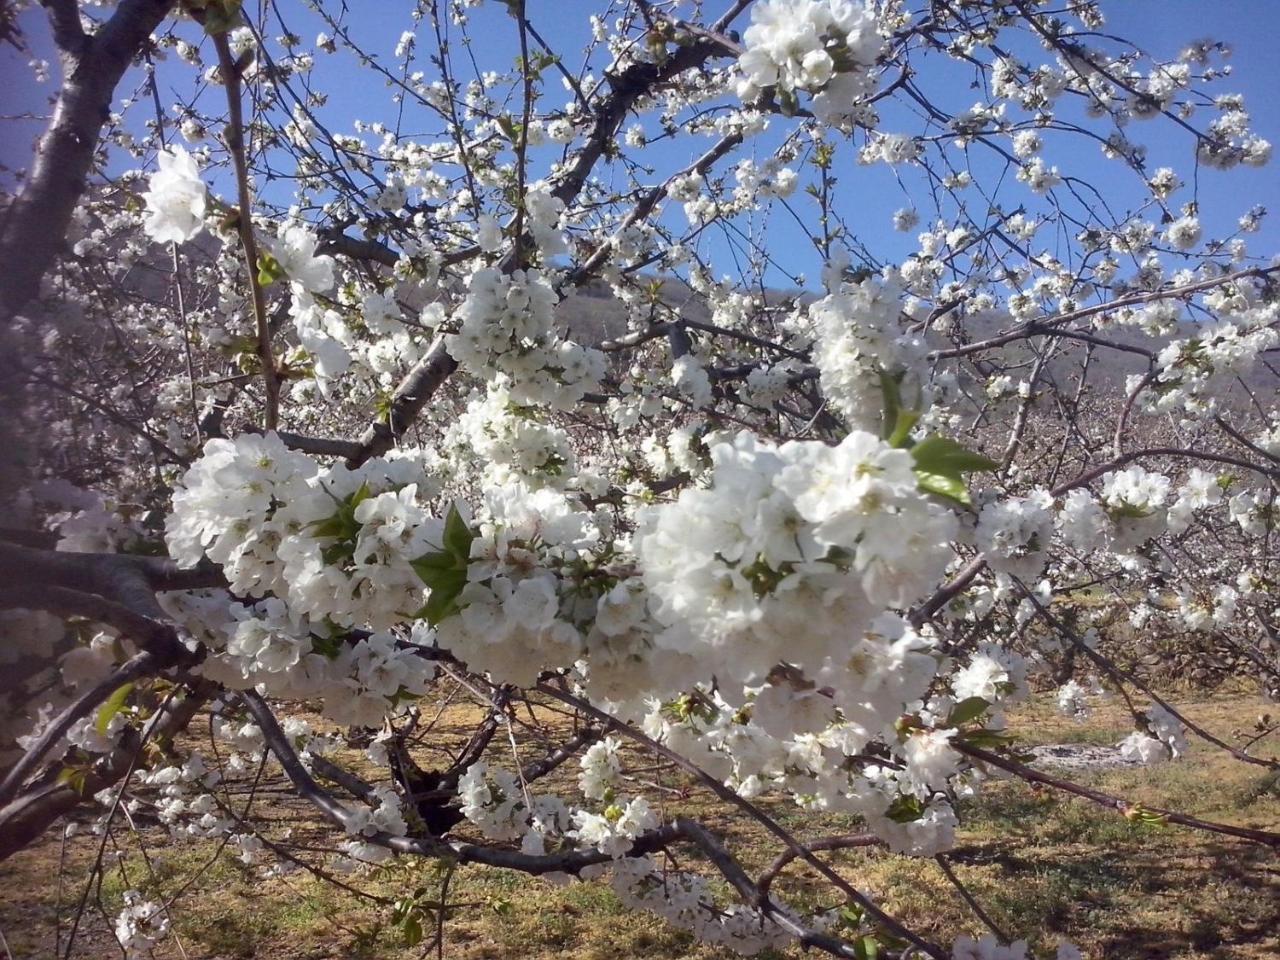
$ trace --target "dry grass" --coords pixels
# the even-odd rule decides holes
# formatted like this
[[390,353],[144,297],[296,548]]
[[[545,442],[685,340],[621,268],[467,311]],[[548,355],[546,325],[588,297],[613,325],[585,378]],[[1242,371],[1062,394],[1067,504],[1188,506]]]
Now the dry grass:
[[[1112,960],[1213,958],[1251,960],[1280,956],[1280,866],[1273,852],[1232,839],[1135,823],[1090,803],[999,781],[962,807],[964,826],[952,863],[1001,929],[1046,948],[1069,936],[1092,956]],[[150,826],[134,836],[123,830],[107,841],[108,869],[91,890],[73,956],[98,957],[117,953],[104,915],[114,915],[124,889],[134,886],[159,899],[187,887],[172,911],[179,936],[157,953],[159,957],[400,960],[423,955],[424,945],[407,948],[388,907],[360,901],[302,873],[267,879],[205,842],[175,843]],[[503,871],[463,866],[450,878],[444,956],[461,960],[488,958],[709,958],[723,956],[652,916],[627,913],[602,883],[578,883],[565,887]],[[1074,778],[1149,806],[1165,806],[1212,820],[1280,830],[1280,778],[1198,742],[1184,761],[1151,768],[1074,773]],[[64,844],[50,835],[0,867],[0,924],[14,958],[53,956],[56,916],[62,915],[62,944],[100,840],[83,834]],[[868,851],[836,855],[832,861],[851,880],[921,933],[940,942],[983,928],[933,863]],[[1128,729],[1119,705],[1103,708],[1085,725],[1061,717],[1045,703],[1022,707],[1012,722],[1027,743],[1114,743]],[[748,866],[759,870],[778,850],[749,822],[695,792],[668,793],[666,811],[696,815],[721,834]],[[444,872],[438,863],[400,862],[352,881],[373,895],[393,899],[424,886],[436,898]],[[1180,701],[1190,716],[1224,738],[1249,725],[1263,704],[1256,697],[1237,695]],[[282,792],[265,792],[254,802],[301,846],[333,837],[307,825],[306,813]],[[837,900],[804,869],[793,867],[775,889],[804,909],[831,906]],[[768,810],[802,838],[858,829],[844,817],[815,818],[775,801]],[[475,712],[460,705],[442,719],[441,738],[451,744],[464,737]],[[524,759],[537,754],[536,744],[523,743]],[[556,775],[565,784],[575,772],[567,768]]]

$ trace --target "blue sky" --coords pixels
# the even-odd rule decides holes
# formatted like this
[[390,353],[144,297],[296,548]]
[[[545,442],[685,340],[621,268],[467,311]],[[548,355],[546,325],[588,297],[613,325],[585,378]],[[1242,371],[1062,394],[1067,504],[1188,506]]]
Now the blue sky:
[[[1255,131],[1280,146],[1280,65],[1273,45],[1280,28],[1280,4],[1269,0],[1115,0],[1105,4],[1107,32],[1132,39],[1158,56],[1171,56],[1189,41],[1208,36],[1232,45],[1234,75],[1210,89],[1244,93]],[[900,183],[893,169],[856,165],[852,149],[845,148],[837,159],[843,215],[873,251],[887,259],[901,258],[914,249],[914,235],[895,235],[889,226],[893,210],[908,205],[922,182],[908,170]],[[1236,218],[1258,203],[1280,215],[1279,158],[1265,169],[1200,170],[1195,188],[1208,238],[1232,231]],[[333,57],[319,56],[315,79],[330,98],[320,117],[336,132],[351,132],[354,118],[391,121],[395,116],[383,78],[341,51]],[[1104,160],[1096,144],[1076,137],[1047,135],[1045,158],[1068,172],[1095,183],[1120,212],[1142,202],[1143,193],[1135,175],[1120,164]],[[553,47],[567,52],[565,64],[576,73],[578,54],[590,32],[586,18],[603,4],[586,0],[528,0],[532,22]],[[349,21],[353,35],[393,66],[391,51],[403,30],[410,26],[410,4],[373,0],[349,6],[355,11]],[[514,26],[501,3],[491,2],[472,12],[473,54],[481,69],[509,67],[516,51]],[[1149,168],[1171,165],[1188,181],[1194,173],[1192,137],[1164,119],[1131,125],[1127,135],[1149,147]],[[0,89],[5,90],[2,114],[45,113],[58,78],[35,86],[20,59],[8,50],[0,56]],[[820,264],[818,256],[785,212],[768,222],[769,249],[786,271],[806,274],[814,284]],[[969,89],[968,75],[935,57],[926,62],[918,84],[946,108],[960,111],[978,100],[979,91]],[[647,147],[640,159],[656,168],[658,177],[689,162],[709,144],[707,139],[686,137]],[[39,123],[10,122],[0,141],[0,162],[24,166]],[[299,0],[284,0],[288,26],[308,42],[322,26]],[[51,57],[43,14],[37,9],[25,11],[21,21],[36,54]],[[162,100],[167,88],[189,91],[195,72],[174,59],[161,67]],[[921,121],[901,108],[885,106],[882,129],[921,133]],[[1280,222],[1267,224],[1249,243],[1254,253],[1280,252]],[[416,133],[439,133],[422,111],[406,106],[402,129]],[[722,241],[707,236],[703,242],[720,269],[729,270],[733,261]],[[977,148],[968,161],[978,176],[1000,172]],[[1008,210],[1030,196],[1019,184],[999,197]],[[773,151],[778,139],[770,133],[749,146],[762,158]],[[137,128],[151,113],[149,104],[128,121]],[[666,223],[683,225],[682,214],[671,204]],[[121,87],[120,95],[129,95],[139,75],[134,72]],[[1175,195],[1175,204],[1193,198],[1191,186]],[[798,194],[792,203],[802,211],[813,202]],[[547,103],[560,104],[562,91],[554,85]],[[1042,232],[1037,243],[1051,249],[1053,237]],[[958,166],[967,162],[957,151],[950,151]],[[1202,110],[1200,123],[1208,122],[1211,113]],[[415,68],[432,71],[424,60]],[[133,166],[126,158],[116,168]]]

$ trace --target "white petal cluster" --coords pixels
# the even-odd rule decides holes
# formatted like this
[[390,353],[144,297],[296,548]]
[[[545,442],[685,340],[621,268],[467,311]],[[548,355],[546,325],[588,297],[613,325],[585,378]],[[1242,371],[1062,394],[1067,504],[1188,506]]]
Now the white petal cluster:
[[168,915],[161,905],[144,899],[142,894],[135,890],[128,890],[123,895],[124,905],[116,919],[114,929],[115,936],[128,960],[150,956],[153,949],[167,937],[170,925]]
[[167,521],[166,540],[172,557],[185,566],[194,566],[205,556],[226,567],[234,589],[243,592],[253,588],[256,570],[244,568],[274,565],[277,541],[264,535],[264,528],[280,503],[291,500],[319,470],[318,465],[307,457],[288,450],[275,434],[259,436],[244,434],[232,440],[218,438],[207,441],[202,456],[187,471],[174,495],[173,511]]
[[195,159],[181,147],[174,147],[160,152],[158,156],[159,169],[150,177],[147,190],[143,195],[147,209],[144,225],[145,234],[156,243],[182,243],[194,237],[203,230],[206,205],[206,188],[200,176],[200,171]]
[[545,837],[565,834],[570,826],[569,810],[558,798],[530,795],[515,775],[506,770],[491,768],[481,761],[469,767],[459,781],[458,790],[463,815],[489,839],[506,841],[520,839],[525,852],[541,854]]
[[1057,529],[1066,543],[1082,553],[1086,553],[1103,547],[1110,532],[1110,520],[1104,508],[1087,489],[1077,488],[1068,492],[1057,518]]
[[945,789],[950,778],[959,772],[962,756],[949,743],[958,732],[952,728],[918,732],[908,736],[902,749],[905,757],[907,774],[922,792]]
[[1122,740],[1119,745],[1120,753],[1122,757],[1128,760],[1144,764],[1151,764],[1166,761],[1171,757],[1166,745],[1160,740],[1142,731],[1135,730]]
[[272,245],[272,253],[293,287],[295,294],[310,294],[323,293],[331,289],[334,283],[334,259],[330,256],[316,254],[319,239],[315,233],[306,226],[295,224],[286,227]]
[[440,546],[444,525],[422,502],[432,491],[421,461],[404,451],[392,458],[371,460],[355,471],[338,464],[322,470],[312,458],[288,450],[275,434],[211,440],[175,490],[172,512],[166,521],[166,538],[172,557],[189,567],[205,556],[222,566],[233,592],[258,598],[270,593],[287,601],[291,614],[318,622],[327,618],[342,627],[367,626],[378,631],[401,622],[422,605],[425,588],[410,562]]
[[1028,944],[1022,940],[1015,941],[1007,945],[999,943],[993,935],[986,934],[976,939],[964,934],[953,943],[952,960],[1028,960]]
[[1179,490],[1178,497],[1168,511],[1168,528],[1173,535],[1181,534],[1188,528],[1195,513],[1221,504],[1224,498],[1224,490],[1218,476],[1198,468],[1193,468]]
[[1199,219],[1194,216],[1187,215],[1176,219],[1166,227],[1164,235],[1168,243],[1179,251],[1190,251],[1200,242],[1202,231]]
[[993,643],[982,643],[964,666],[951,675],[951,686],[957,701],[977,697],[994,704],[999,701],[1024,697],[1028,691],[1026,679],[1028,666],[1025,659],[1017,652]]
[[887,606],[907,606],[937,581],[949,557],[947,544],[955,528],[954,515],[919,495],[910,453],[892,448],[872,434],[856,431],[833,448],[817,442],[790,442],[778,447],[745,432],[710,448],[714,467],[710,488],[685,490],[676,502],[654,508],[645,516],[636,543],[653,612],[665,628],[654,640],[659,647],[704,661],[706,674],[744,679],[765,674],[779,659],[817,669],[827,655],[843,649]]
[[1157,388],[1143,394],[1144,409],[1152,414],[1180,409],[1190,416],[1208,417],[1218,409],[1220,396],[1226,394],[1237,378],[1247,378],[1257,363],[1260,354],[1280,344],[1280,335],[1273,326],[1280,311],[1273,304],[1245,310],[1231,319],[1205,325],[1194,337],[1171,340],[1157,355]]
[[753,908],[737,905],[725,908],[717,904],[711,885],[705,875],[659,866],[648,856],[617,860],[611,866],[611,884],[623,905],[630,909],[651,911],[676,927],[689,931],[701,942],[724,947],[741,956],[752,956],[769,949],[780,950],[795,942],[793,935],[784,930],[774,919]]
[[701,688],[667,703],[654,702],[642,721],[645,732],[690,760],[746,798],[779,791],[806,808],[855,814],[896,852],[927,857],[950,848],[958,820],[945,793],[959,788],[967,769],[952,746],[956,730],[913,730],[903,737],[896,728],[901,716],[920,712],[939,661],[930,646],[898,619],[885,616],[868,634],[816,675],[813,685],[799,688],[777,678],[750,693],[743,707],[734,706],[718,693]]
[[513,401],[523,405],[550,405],[558,409],[568,409],[581,400],[583,394],[596,388],[604,371],[603,354],[560,336],[555,326],[556,293],[539,270],[517,271],[508,275],[494,268],[481,268],[472,275],[467,296],[457,310],[458,332],[448,338],[449,351],[471,374],[490,382],[505,374]]
[[928,373],[924,362],[925,348],[923,341],[903,328],[899,286],[891,282],[869,279],[849,285],[808,307],[807,321],[795,320],[794,325],[806,330],[813,342],[813,359],[819,371],[824,395],[854,429],[879,430],[883,406],[881,375],[898,380],[905,407],[921,411],[927,404],[926,388]]
[[1102,501],[1111,518],[1113,530],[1113,544],[1116,550],[1132,549],[1160,535],[1166,529],[1166,516],[1165,505],[1169,495],[1171,483],[1166,475],[1151,472],[1140,466],[1132,466],[1125,470],[1108,475],[1103,485]]
[[1015,576],[1027,583],[1040,575],[1047,561],[1054,520],[1052,496],[1046,491],[1040,490],[1027,497],[1013,497],[992,501],[981,510],[974,539],[993,570]]
[[585,798],[604,801],[618,781],[621,770],[619,754],[620,741],[615,738],[607,738],[592,745],[583,755],[580,761],[579,787]]
[[466,585],[459,598],[461,612],[440,624],[438,632],[440,643],[465,660],[472,669],[488,672],[495,680],[527,686],[534,684],[542,670],[571,664],[580,652],[580,635],[574,624],[558,616],[560,605],[556,577],[544,570],[517,580],[501,575]]
[[1176,759],[1184,754],[1188,747],[1185,727],[1182,722],[1165,707],[1158,703],[1152,705],[1146,712],[1147,721],[1153,733],[1167,748],[1172,758]]
[[601,814],[580,810],[573,812],[574,829],[568,834],[584,844],[592,846],[614,858],[622,857],[630,850],[636,838],[657,826],[658,820],[644,797],[635,797],[624,805],[612,804]]
[[459,460],[475,463],[491,485],[498,486],[504,474],[514,473],[526,484],[560,486],[577,473],[577,460],[570,438],[562,429],[549,423],[536,409],[518,406],[513,401],[508,381],[500,379],[489,385],[483,395],[472,399],[465,410],[450,427],[446,436],[446,444]]
[[804,91],[813,95],[813,111],[820,119],[836,123],[854,114],[857,103],[875,88],[874,67],[886,44],[872,5],[854,0],[767,0],[752,7],[752,22],[743,35],[745,49],[737,62],[741,75],[737,92],[743,100],[753,100],[766,88],[775,87],[784,98]]
[[709,376],[704,368],[692,354],[685,354],[672,362],[672,380],[677,389],[686,397],[695,408],[701,409],[711,407],[713,399],[712,385]]

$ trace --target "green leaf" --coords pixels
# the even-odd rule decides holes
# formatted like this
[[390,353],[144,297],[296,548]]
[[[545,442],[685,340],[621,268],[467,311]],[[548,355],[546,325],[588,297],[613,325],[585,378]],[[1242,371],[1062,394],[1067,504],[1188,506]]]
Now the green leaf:
[[428,583],[440,572],[455,569],[457,565],[456,556],[447,552],[431,552],[410,562],[424,583]]
[[357,490],[352,493],[348,499],[348,503],[353,517],[355,508],[372,496],[372,491],[367,481],[364,481]]
[[452,504],[446,517],[444,536],[444,547],[448,552],[465,561],[469,559],[472,542],[476,537],[458,510],[456,504]]
[[426,619],[434,627],[460,609],[457,599],[467,584],[467,566],[465,559],[450,553],[432,553],[410,562],[416,573],[430,591],[427,601],[417,615]]
[[266,251],[259,253],[257,265],[257,279],[260,287],[267,287],[285,276],[285,269],[272,254]]
[[983,455],[969,450],[957,442],[938,435],[931,435],[911,448],[911,452],[919,471],[947,476],[953,476],[965,472],[988,471],[995,470],[998,464]]
[[983,729],[963,734],[960,739],[964,743],[984,749],[997,749],[1007,747],[1014,743],[1015,737],[998,731]]
[[855,929],[862,924],[865,917],[865,913],[862,907],[856,905],[844,905],[839,908],[839,916],[841,921],[850,927]]
[[414,570],[430,591],[427,602],[417,615],[426,619],[433,627],[459,610],[458,597],[467,584],[467,575],[471,546],[475,536],[457,508],[456,504],[452,504],[446,516],[442,551],[430,552],[410,562]]
[[875,960],[879,957],[880,945],[878,940],[872,935],[867,934],[854,941],[853,945],[855,954],[858,960]]
[[922,801],[913,796],[899,795],[890,805],[884,814],[895,823],[904,824],[920,820],[924,815],[925,807]]
[[1156,827],[1166,827],[1168,823],[1168,816],[1146,808],[1140,803],[1135,803],[1126,808],[1122,813],[1128,821]]
[[945,726],[952,727],[957,727],[976,719],[985,713],[990,705],[984,698],[975,696],[966,699],[955,705],[945,721]]
[[514,144],[518,141],[518,127],[510,117],[504,114],[497,117],[496,122],[502,130],[510,142]]
[[458,612],[461,608],[457,601],[460,594],[466,582],[464,573],[458,583],[456,589],[449,586],[432,588],[427,601],[419,613],[432,627],[437,626],[450,616]]
[[451,559],[451,563],[447,566],[440,566],[434,561],[441,554],[429,555],[434,560],[431,564],[424,563],[420,560],[411,561],[411,565],[423,583],[433,591],[445,590],[455,587],[459,593],[467,581],[467,570],[465,565],[459,565]]
[[962,474],[969,472],[994,470],[998,466],[995,462],[980,454],[969,450],[953,440],[936,435],[932,435],[911,447],[919,487],[924,491],[942,496],[967,506],[971,503],[967,485]]
[[317,653],[331,660],[337,658],[343,648],[343,641],[337,637],[322,637],[313,634],[310,639],[313,652]]
[[467,571],[463,569],[455,569],[439,573],[434,580],[432,588],[432,599],[439,597],[448,597],[449,601],[454,601],[467,585]]
[[895,448],[907,447],[910,442],[910,432],[922,415],[917,411],[910,411],[900,409],[897,414],[897,419],[892,431],[887,438],[890,445]]
[[402,933],[406,947],[414,947],[423,941],[424,933],[420,920],[415,912],[407,916],[402,924]]
[[918,486],[920,489],[952,500],[964,506],[972,505],[967,486],[963,480],[957,477],[926,473],[916,470]]
[[111,721],[124,707],[126,701],[134,686],[133,682],[129,682],[116,689],[103,704],[99,711],[96,723],[97,732],[101,735],[106,735]]
[[783,87],[778,87],[778,97],[779,109],[783,116],[790,117],[795,116],[799,106],[798,98],[795,93],[791,89]]
[[1120,505],[1109,508],[1114,518],[1135,519],[1145,519],[1153,514],[1154,510],[1139,507],[1125,503],[1121,503]]
[[70,766],[63,769],[58,775],[56,782],[61,785],[68,785],[76,794],[84,796],[88,774],[88,768],[84,766]]
[[211,36],[223,34],[240,24],[241,20],[240,16],[242,0],[190,0],[189,6],[197,11],[203,11],[201,22],[206,33]]
[[317,538],[332,538],[343,539],[350,533],[349,526],[342,514],[338,513],[330,517],[311,523],[311,529],[312,535]]
[[878,375],[882,396],[882,437],[888,439],[896,432],[902,407],[900,386],[901,382],[901,375],[895,376],[879,368]]

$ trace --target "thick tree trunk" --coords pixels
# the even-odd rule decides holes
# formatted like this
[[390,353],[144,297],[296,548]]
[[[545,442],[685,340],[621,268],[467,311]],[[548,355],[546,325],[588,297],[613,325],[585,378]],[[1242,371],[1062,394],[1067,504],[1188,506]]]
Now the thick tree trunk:
[[118,82],[173,6],[173,0],[123,0],[108,22],[92,37],[77,32],[58,3],[50,6],[59,14],[53,17],[55,39],[59,43],[64,77],[53,118],[38,144],[28,180],[18,196],[0,218],[0,323],[9,320],[37,295],[41,280],[62,248],[75,206],[84,190],[104,124],[109,117],[112,98]]

